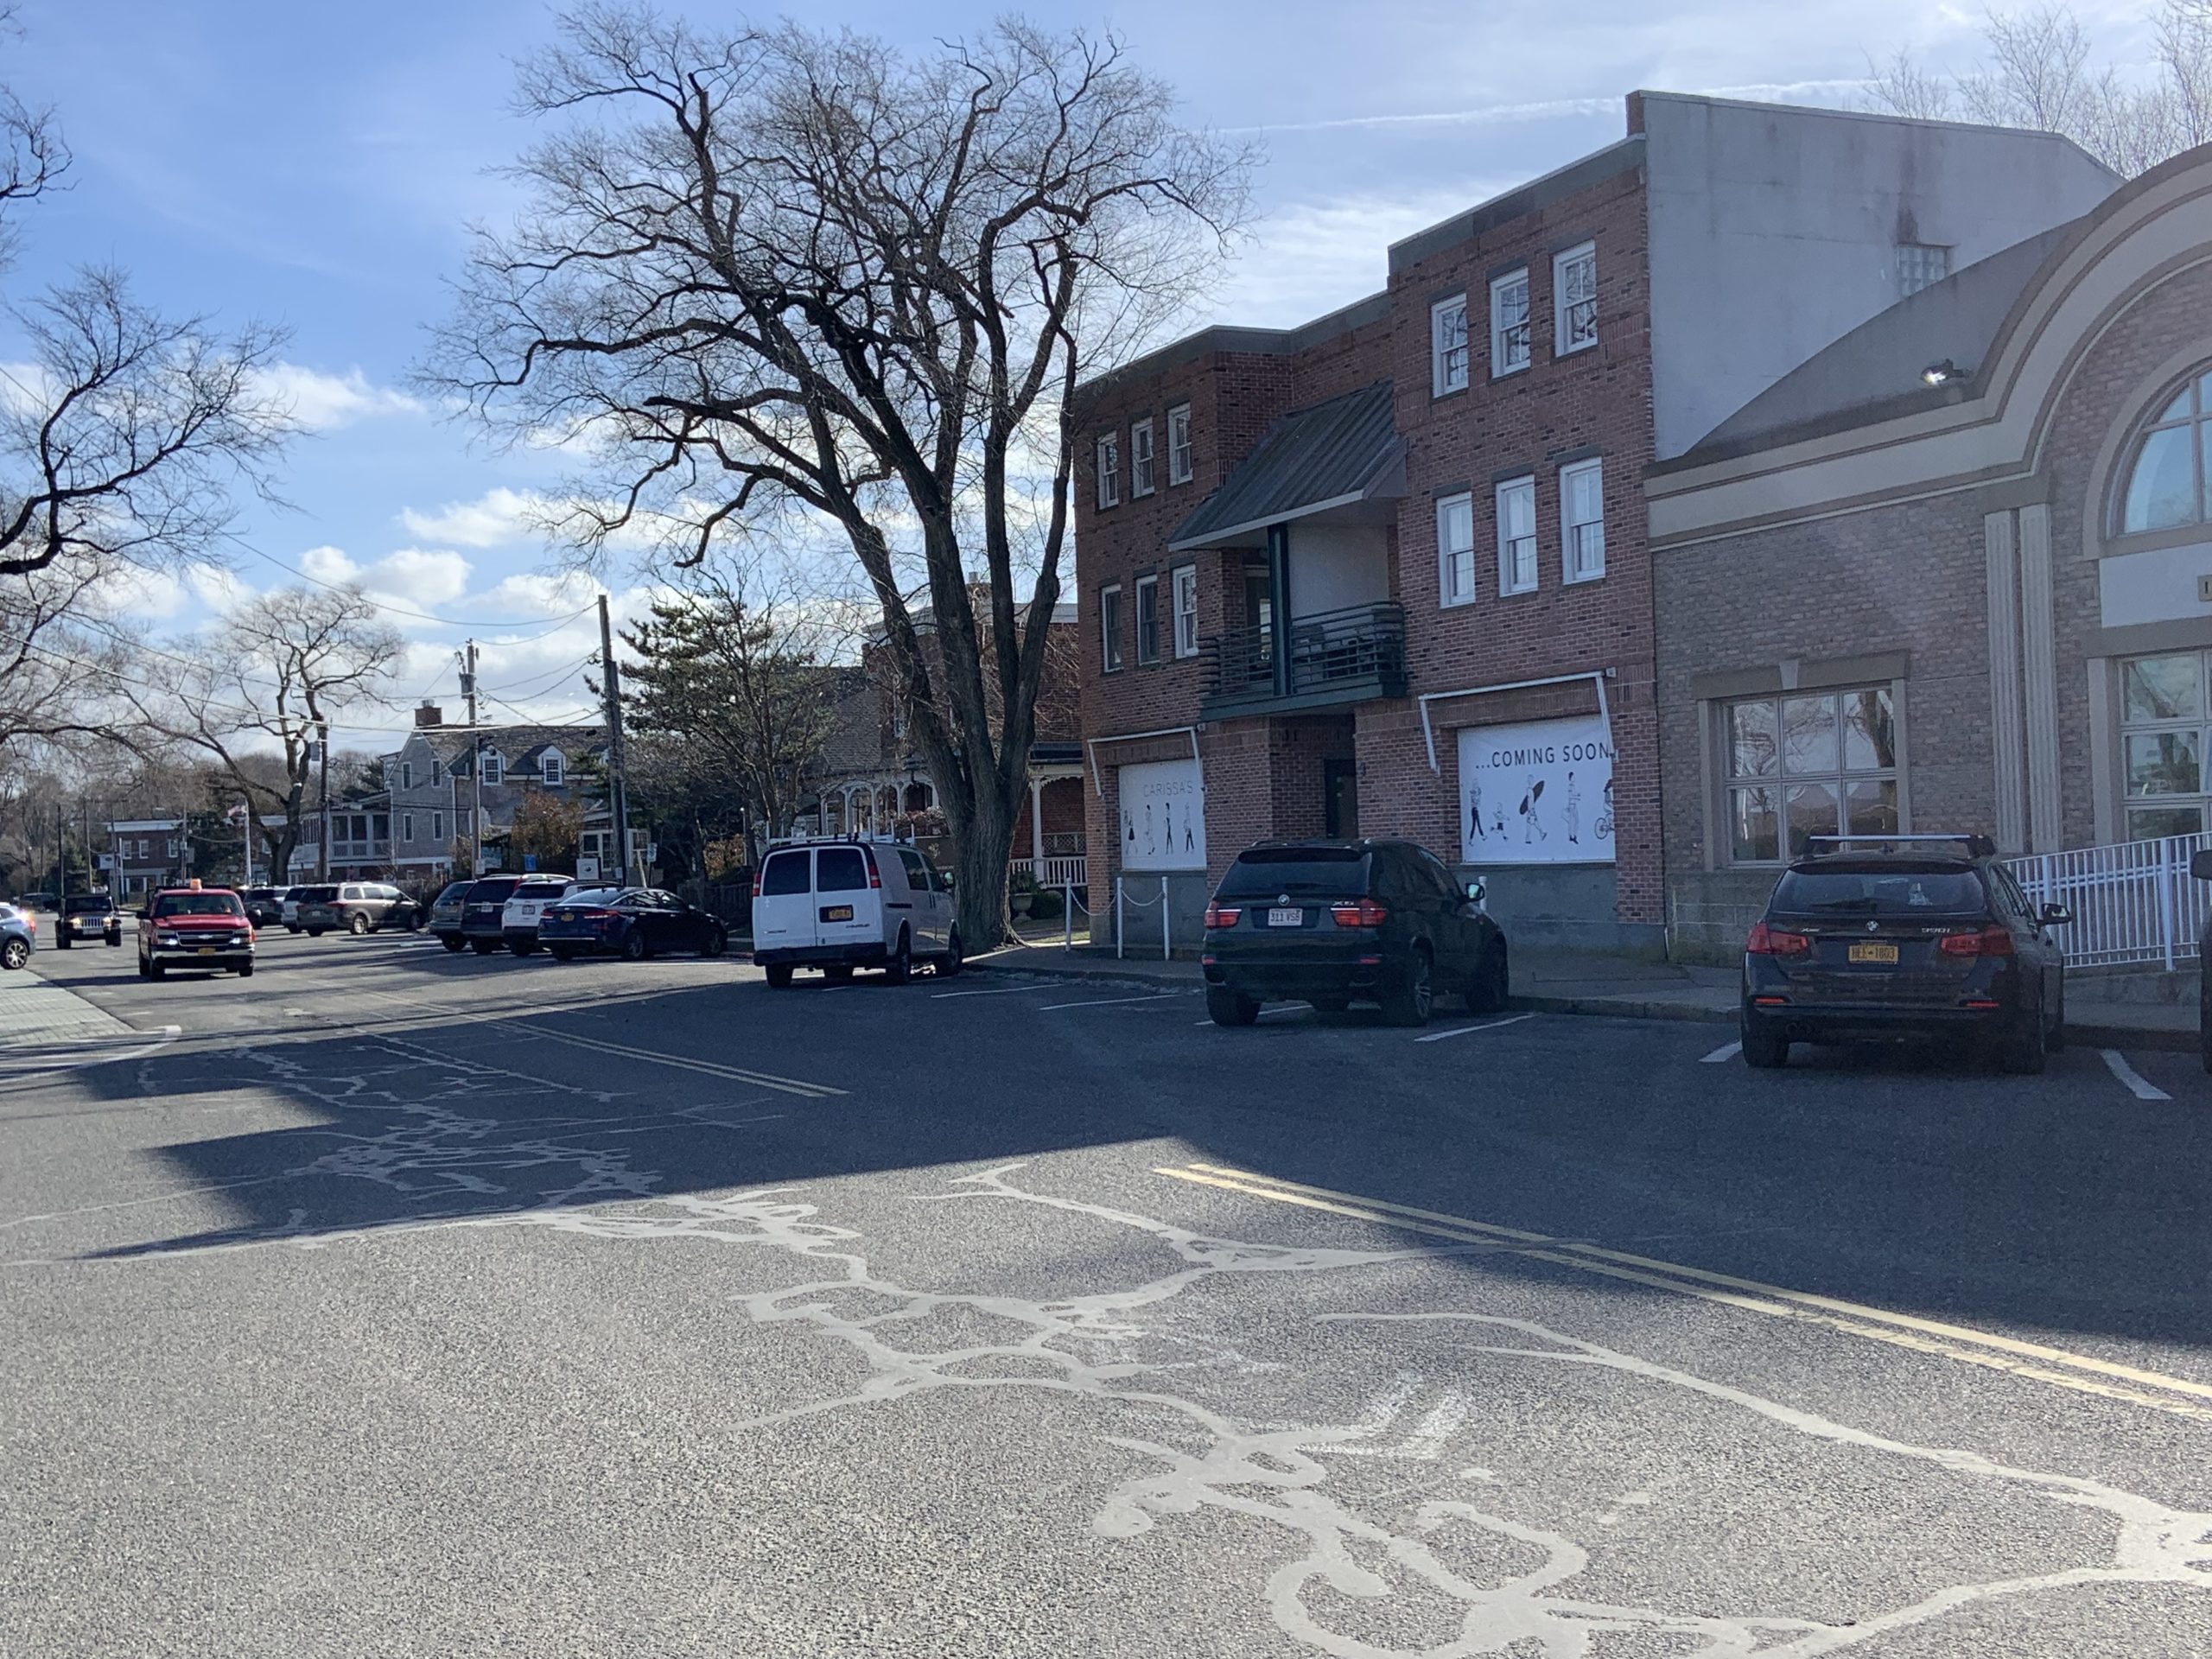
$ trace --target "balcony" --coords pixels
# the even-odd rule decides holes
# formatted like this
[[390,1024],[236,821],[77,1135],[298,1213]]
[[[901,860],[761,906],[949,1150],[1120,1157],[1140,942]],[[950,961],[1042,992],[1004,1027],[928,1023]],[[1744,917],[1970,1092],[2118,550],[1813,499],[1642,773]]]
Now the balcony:
[[1285,712],[1406,696],[1404,611],[1395,604],[1376,602],[1291,620],[1282,639],[1268,626],[1240,628],[1203,641],[1207,677],[1199,717],[1208,720],[1243,714]]

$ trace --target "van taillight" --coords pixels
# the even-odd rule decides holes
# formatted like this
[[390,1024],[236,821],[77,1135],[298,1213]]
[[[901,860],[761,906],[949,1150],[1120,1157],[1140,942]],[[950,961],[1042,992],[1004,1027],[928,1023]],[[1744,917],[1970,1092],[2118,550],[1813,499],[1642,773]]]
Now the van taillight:
[[1237,925],[1241,918],[1242,906],[1224,906],[1210,902],[1204,915],[1204,926],[1209,929],[1232,928]]
[[1808,936],[1772,927],[1763,920],[1755,925],[1747,939],[1745,949],[1747,954],[1767,956],[1796,956],[1808,953],[1812,948],[1812,940]]
[[880,890],[882,885],[879,870],[872,849],[863,848],[868,874],[868,886],[871,890]]
[[1370,898],[1363,897],[1355,901],[1344,901],[1332,904],[1330,907],[1334,924],[1340,928],[1370,928],[1382,926],[1389,913],[1386,908]]
[[1961,933],[1944,936],[1938,942],[1939,950],[1945,955],[1957,957],[2010,957],[2014,954],[2014,943],[2010,931],[2004,927],[1992,925],[1971,933]]

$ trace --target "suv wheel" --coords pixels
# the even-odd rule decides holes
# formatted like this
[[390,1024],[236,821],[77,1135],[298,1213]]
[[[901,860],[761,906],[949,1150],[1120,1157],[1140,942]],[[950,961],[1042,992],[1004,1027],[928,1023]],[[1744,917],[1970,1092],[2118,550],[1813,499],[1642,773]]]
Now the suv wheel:
[[1206,989],[1207,1011],[1215,1024],[1224,1027],[1247,1027],[1255,1023],[1260,1010],[1259,1003],[1236,992],[1225,986],[1209,985]]
[[956,928],[949,936],[947,950],[938,963],[937,971],[940,976],[958,976],[965,963],[961,939]]
[[451,952],[459,953],[466,948],[467,941],[459,935],[440,935],[440,942],[445,949]]
[[791,965],[787,963],[772,963],[766,966],[764,970],[766,983],[772,989],[788,989],[792,982],[794,970]]
[[2002,1071],[2013,1075],[2037,1075],[2044,1071],[2046,1058],[2043,1007],[2039,998],[2032,1007],[2022,1010],[2015,1027],[1999,1039],[1999,1060]]
[[1740,1029],[1741,1052],[1746,1065],[1756,1069],[1780,1069],[1787,1065],[1790,1044],[1785,1034],[1767,1020],[1746,1012],[1742,1015]]
[[1399,984],[1385,994],[1381,1002],[1385,1022],[1393,1026],[1411,1027],[1427,1025],[1433,1011],[1434,995],[1432,963],[1427,947],[1416,945],[1408,961]]
[[356,937],[364,936],[371,931],[368,918],[364,912],[356,912],[352,914],[346,924],[347,931]]
[[1492,1014],[1504,1011],[1510,1001],[1510,967],[1505,946],[1501,944],[1481,959],[1473,976],[1466,998],[1470,1014]]
[[2065,1051],[2067,1046],[2064,984],[2062,978],[2058,994],[2057,1006],[2044,1038],[2044,1046],[2047,1053],[2060,1053]]
[[235,971],[240,978],[251,976],[254,970],[254,963],[251,959],[237,964]]

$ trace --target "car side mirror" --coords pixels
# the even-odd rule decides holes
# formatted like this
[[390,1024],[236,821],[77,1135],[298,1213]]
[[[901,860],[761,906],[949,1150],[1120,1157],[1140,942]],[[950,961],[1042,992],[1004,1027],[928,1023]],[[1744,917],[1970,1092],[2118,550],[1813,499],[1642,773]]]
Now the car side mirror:
[[1473,879],[1465,882],[1464,892],[1465,899],[1471,903],[1480,904],[1486,897],[1486,885],[1481,879]]
[[2046,925],[2061,925],[2069,923],[2074,919],[2069,907],[2063,904],[2049,903],[2043,906],[2040,912],[2040,920]]
[[2194,852],[2191,856],[2190,868],[2191,876],[2197,880],[2212,880],[2212,849]]

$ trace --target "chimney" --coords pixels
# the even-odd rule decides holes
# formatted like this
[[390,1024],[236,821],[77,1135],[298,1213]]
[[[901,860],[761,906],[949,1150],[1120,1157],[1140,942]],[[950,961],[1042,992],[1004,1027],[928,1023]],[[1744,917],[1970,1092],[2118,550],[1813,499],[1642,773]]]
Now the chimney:
[[415,712],[414,723],[417,729],[439,728],[443,723],[441,706],[435,702],[424,701]]

